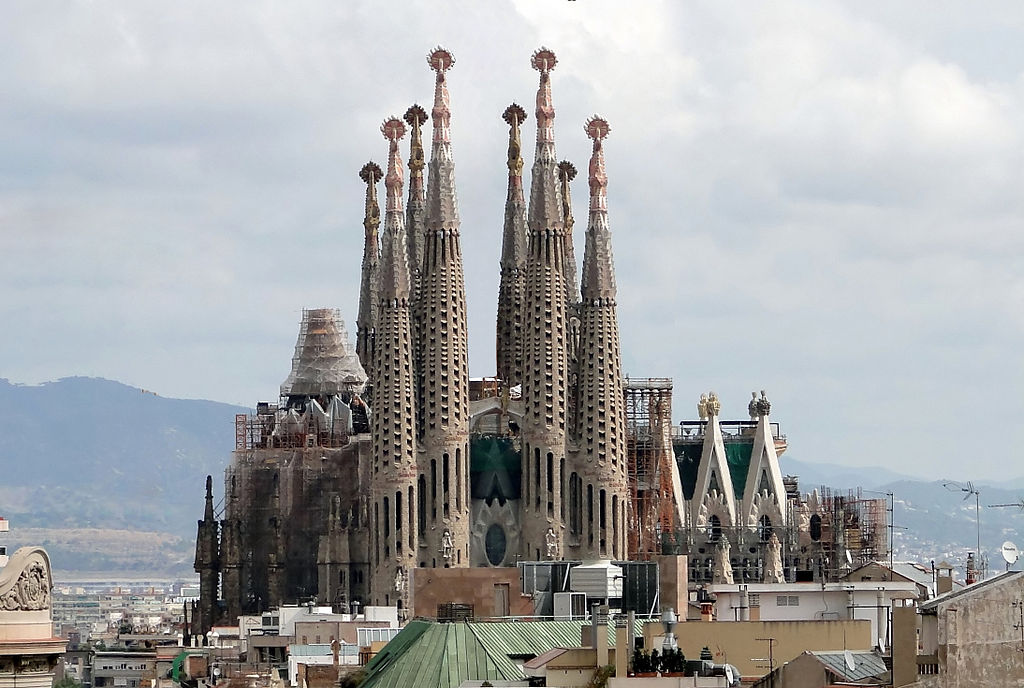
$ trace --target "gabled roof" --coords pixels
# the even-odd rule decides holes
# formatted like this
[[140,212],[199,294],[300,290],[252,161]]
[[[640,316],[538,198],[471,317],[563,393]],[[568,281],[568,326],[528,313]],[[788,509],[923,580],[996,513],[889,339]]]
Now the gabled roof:
[[848,651],[806,651],[805,653],[815,658],[820,662],[830,671],[846,681],[860,681],[874,677],[883,677],[887,675],[888,670],[880,654],[873,651]]
[[993,577],[966,587],[959,589],[955,589],[934,598],[920,605],[921,611],[937,609],[939,605],[944,604],[952,600],[972,595],[982,590],[986,590],[991,587],[1011,582],[1020,578],[1024,577],[1024,571],[1009,571],[997,575]]

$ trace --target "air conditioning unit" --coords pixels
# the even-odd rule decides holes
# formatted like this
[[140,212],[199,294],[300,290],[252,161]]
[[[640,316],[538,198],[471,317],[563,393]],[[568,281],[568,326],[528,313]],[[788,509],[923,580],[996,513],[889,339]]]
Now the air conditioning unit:
[[587,612],[587,597],[585,593],[577,592],[563,592],[554,594],[554,619],[560,621],[585,619]]

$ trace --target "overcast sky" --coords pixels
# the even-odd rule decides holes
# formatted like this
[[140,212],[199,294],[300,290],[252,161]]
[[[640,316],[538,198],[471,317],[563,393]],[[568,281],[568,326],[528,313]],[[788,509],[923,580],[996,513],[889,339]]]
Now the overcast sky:
[[[449,79],[468,300],[472,375],[493,375],[495,313],[508,129],[500,114],[513,100],[527,107],[524,155],[532,163],[536,74],[528,65],[532,51],[545,44],[559,56],[553,79],[558,153],[585,171],[589,147],[582,128],[587,116],[600,112],[613,127],[606,146],[624,369],[634,377],[674,377],[676,419],[693,417],[700,392],[717,390],[726,417],[744,418],[750,390],[766,389],[796,459],[854,465],[882,465],[911,474],[967,480],[1024,474],[1020,439],[1024,434],[1024,7],[1018,2],[653,2],[528,0],[385,3],[374,0],[263,2],[30,1],[8,4],[0,27],[0,376],[26,384],[79,374],[112,378],[166,395],[244,403],[273,398],[288,372],[302,307],[339,307],[353,336],[358,294],[363,187],[357,172],[369,158],[385,164],[387,148],[378,125],[417,101],[429,107],[433,81],[424,56],[439,43],[458,59]],[[574,184],[580,262],[588,185],[582,175]]]

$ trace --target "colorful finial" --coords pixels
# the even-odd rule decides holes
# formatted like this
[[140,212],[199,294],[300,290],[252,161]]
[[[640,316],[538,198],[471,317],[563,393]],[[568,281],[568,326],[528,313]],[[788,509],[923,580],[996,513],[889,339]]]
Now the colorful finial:
[[385,181],[387,192],[386,212],[400,211],[402,207],[402,201],[401,197],[403,182],[403,170],[400,159],[398,141],[404,137],[406,130],[405,124],[399,118],[392,116],[381,125],[381,132],[389,142],[389,155],[387,175]]
[[608,121],[596,115],[587,120],[585,127],[585,131],[588,137],[594,141],[593,150],[589,167],[589,183],[591,191],[590,211],[607,211],[607,179],[603,149],[603,141],[611,131]]
[[574,164],[567,160],[563,160],[558,165],[560,172],[560,176],[564,177],[566,180],[571,182],[577,176],[577,170]]
[[380,215],[376,195],[376,184],[383,176],[381,168],[375,162],[371,161],[363,165],[359,173],[360,177],[367,185],[364,218],[364,228],[368,237],[372,234],[375,235],[380,223]]
[[553,51],[542,46],[531,56],[531,66],[540,72],[540,83],[536,98],[537,138],[538,144],[554,144],[554,129],[553,124],[555,115],[550,80],[550,73],[557,63],[557,59]]
[[503,118],[510,126],[508,154],[508,159],[507,163],[511,176],[521,177],[523,166],[523,160],[521,154],[520,127],[527,117],[525,110],[514,102],[504,110]]
[[406,112],[403,119],[411,126],[411,144],[409,166],[411,173],[411,183],[415,184],[415,179],[422,179],[422,171],[425,166],[425,156],[421,141],[421,126],[429,119],[426,111],[419,104],[413,104]]
[[544,74],[554,69],[557,63],[557,59],[553,51],[543,46],[534,52],[531,58],[531,66],[537,70]]
[[450,121],[449,96],[446,82],[445,73],[454,66],[455,59],[450,51],[439,46],[430,52],[427,58],[428,65],[436,74],[434,103],[431,114],[433,119],[433,139],[434,143],[450,142]]

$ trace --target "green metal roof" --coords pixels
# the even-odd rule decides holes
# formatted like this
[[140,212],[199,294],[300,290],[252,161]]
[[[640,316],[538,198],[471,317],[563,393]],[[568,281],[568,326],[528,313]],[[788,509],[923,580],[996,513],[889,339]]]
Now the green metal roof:
[[[364,688],[403,688],[407,686],[434,688],[456,688],[465,680],[520,680],[524,677],[521,667],[522,658],[535,656],[557,647],[580,647],[581,627],[590,624],[585,621],[540,621],[439,623],[421,620],[411,622],[367,664]],[[614,643],[614,628],[608,627],[608,646]],[[634,632],[642,634],[643,621],[637,620]]]

